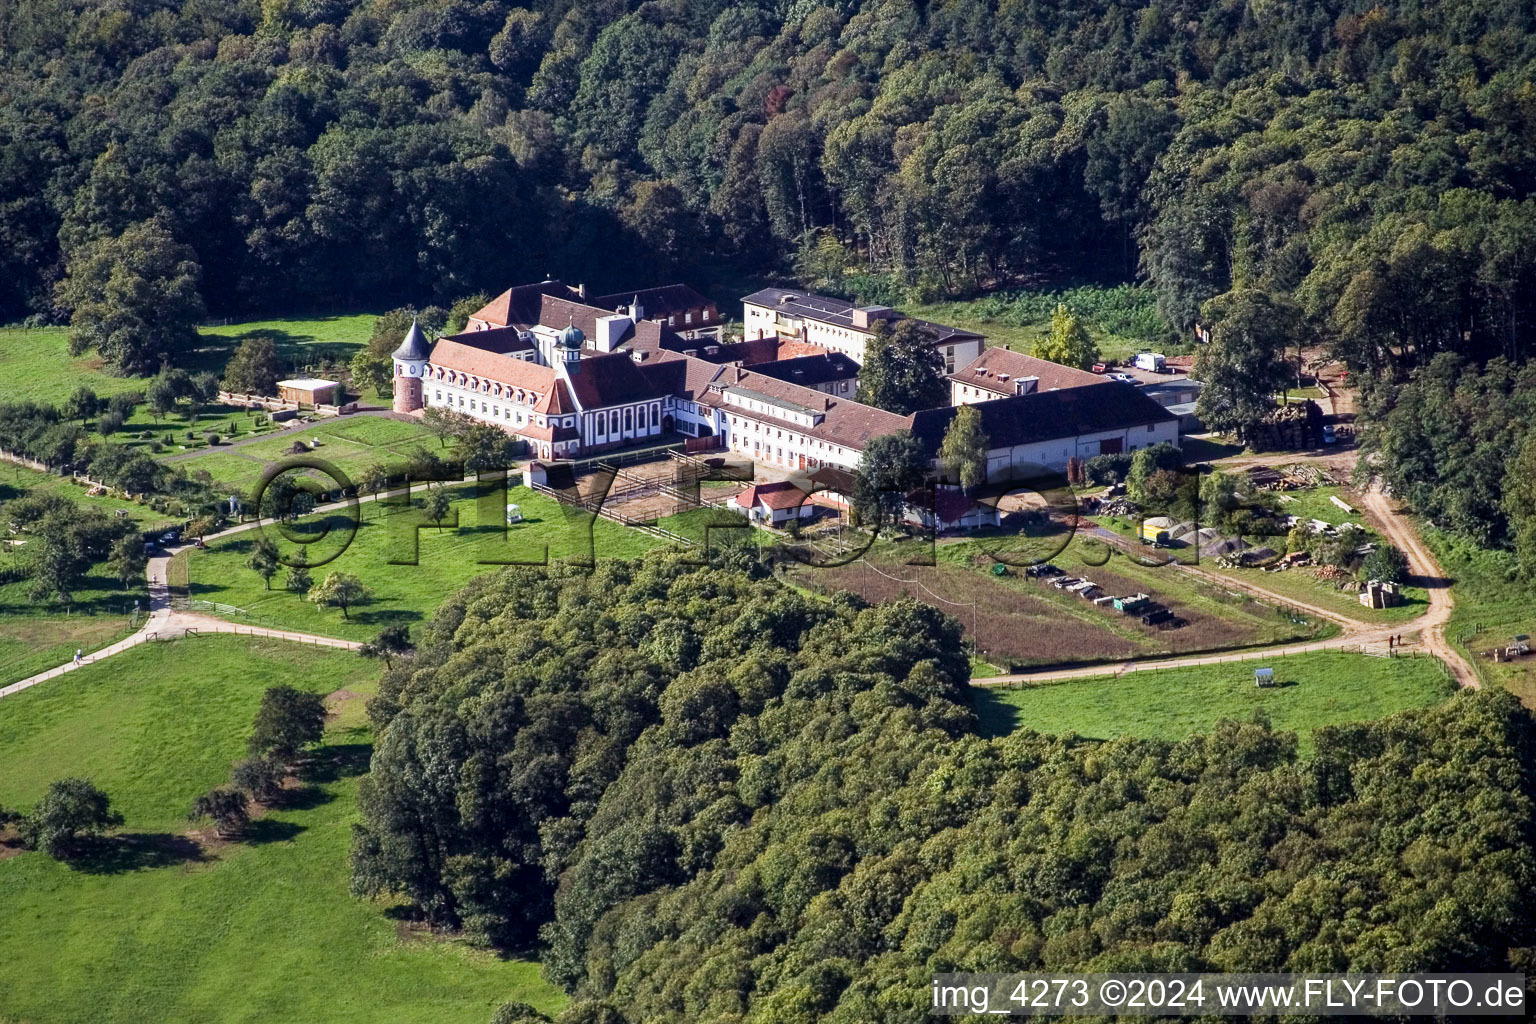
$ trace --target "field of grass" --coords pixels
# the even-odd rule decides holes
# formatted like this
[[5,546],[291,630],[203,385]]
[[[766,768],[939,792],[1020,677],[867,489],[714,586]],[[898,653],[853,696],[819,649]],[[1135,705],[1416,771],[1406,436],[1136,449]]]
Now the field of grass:
[[395,420],[380,416],[350,416],[325,419],[234,447],[218,447],[174,462],[191,474],[202,470],[237,493],[248,493],[269,465],[288,459],[294,443],[320,440],[320,445],[305,453],[330,464],[354,482],[374,463],[403,464],[411,450],[419,446],[447,456],[452,450],[452,445],[445,447],[419,423]]
[[[1225,664],[1139,672],[1015,688],[976,688],[973,701],[988,733],[994,736],[1025,727],[1047,734],[1074,732],[1087,737],[1107,739],[1119,735],[1175,739],[1209,728],[1221,718],[1246,719],[1262,708],[1276,728],[1300,732],[1304,750],[1310,747],[1309,734],[1318,727],[1375,719],[1401,709],[1432,704],[1448,697],[1455,690],[1440,662],[1429,657],[1386,659],[1338,651]],[[1254,669],[1263,666],[1273,667],[1277,686],[1262,689],[1254,685]]]
[[[110,794],[126,822],[110,854],[74,868],[29,851],[0,861],[0,1018],[33,1024],[294,1021],[484,1024],[497,1004],[515,999],[556,1011],[564,997],[540,979],[536,964],[494,956],[406,929],[377,905],[354,899],[348,893],[347,855],[358,774],[365,770],[372,742],[359,704],[372,689],[378,666],[353,654],[247,638],[211,637],[147,645],[4,700],[0,710],[0,804],[26,807],[57,777],[85,774]],[[201,851],[187,837],[186,809],[192,797],[225,780],[230,762],[243,754],[244,739],[263,688],[280,683],[344,694],[298,799],[252,823],[247,842]]]
[[1218,435],[1202,436],[1187,435],[1180,438],[1179,445],[1187,464],[1210,462],[1242,454],[1247,450],[1244,445],[1221,440]]
[[724,508],[704,507],[689,510],[676,515],[660,517],[656,522],[657,526],[692,540],[711,549],[727,546],[756,543],[771,543],[773,538],[755,529],[745,515]]
[[[107,375],[95,351],[76,358],[68,354],[67,328],[0,328],[0,372],[7,382],[7,400],[33,400],[56,405],[83,384],[103,396],[145,388],[148,378],[124,378]],[[296,372],[328,362],[345,362],[368,341],[375,317],[372,313],[248,322],[200,328],[202,344],[182,362],[190,372],[212,371],[221,374],[228,359],[244,337],[261,333],[273,338],[281,358]]]
[[1408,624],[1428,610],[1428,595],[1422,588],[1407,586],[1400,588],[1403,599],[1402,605],[1381,609],[1371,609],[1360,604],[1356,592],[1338,590],[1331,583],[1318,579],[1307,566],[1301,566],[1277,572],[1265,572],[1257,568],[1222,568],[1212,559],[1201,559],[1201,567],[1219,575],[1263,588],[1295,602],[1311,604],[1363,622],[1386,625],[1396,623]]
[[[1316,487],[1286,492],[1276,492],[1280,512],[1285,515],[1294,515],[1304,519],[1318,519],[1336,526],[1347,524],[1369,529],[1369,525],[1359,512],[1359,502],[1352,490],[1332,485],[1325,485]],[[1331,501],[1335,496],[1356,510],[1353,514],[1346,512]]]
[[204,326],[199,332],[206,344],[204,351],[211,358],[222,352],[224,362],[246,337],[265,335],[273,340],[280,358],[296,373],[328,361],[346,362],[369,341],[376,313],[241,322],[222,326]]
[[[278,573],[269,592],[245,562],[256,534],[249,531],[212,544],[208,550],[189,554],[190,596],[242,608],[247,622],[357,640],[369,639],[387,624],[415,625],[427,619],[444,599],[473,577],[492,572],[510,561],[536,562],[570,557],[633,558],[661,542],[613,522],[575,513],[546,496],[515,485],[478,501],[473,484],[453,488],[454,507],[442,530],[426,518],[420,507],[408,509],[365,500],[357,506],[361,519],[355,535],[335,559],[310,571],[316,583],[333,570],[355,573],[374,594],[371,603],[351,610],[347,620],[338,609],[323,609],[284,588],[284,573]],[[315,542],[307,557],[312,564],[340,549],[349,528]],[[525,522],[505,527],[503,503],[519,503]],[[272,529],[267,530],[285,552],[297,550]],[[418,564],[390,564],[414,555]],[[351,521],[337,514],[327,520],[334,524]]]
[[100,395],[107,396],[131,390],[142,390],[148,381],[143,378],[119,378],[106,374],[96,353],[89,352],[78,358],[68,354],[67,330],[61,328],[0,328],[0,373],[5,380],[7,401],[31,400],[51,404],[59,404],[81,385],[89,386]]
[[[1051,312],[1058,296],[1012,293],[968,300],[901,306],[904,313],[986,335],[990,345],[1030,353],[1035,342],[1048,334]],[[1162,341],[1149,341],[1142,335],[1119,332],[1146,328],[1156,316],[1144,310],[1139,317],[1124,301],[1134,290],[1084,287],[1059,297],[1083,319],[1103,358],[1125,362],[1137,352],[1152,350],[1172,353],[1180,350]],[[1114,326],[1135,321],[1143,327]],[[1026,301],[1015,301],[1011,296],[1016,294]]]
[[[27,594],[29,581],[21,580],[0,585],[0,685],[5,685],[66,662],[81,648],[88,653],[128,635],[134,628],[130,621],[136,599],[145,610],[149,606],[143,579],[123,589],[103,565],[94,566],[73,594],[74,603],[67,607],[55,601],[32,601]],[[0,555],[6,561],[19,555]]]
[[26,493],[42,493],[59,494],[80,506],[96,508],[115,516],[119,510],[124,511],[127,519],[147,530],[168,524],[172,521],[148,506],[110,496],[90,496],[86,487],[75,482],[73,478],[42,472],[10,462],[0,462],[0,509],[7,502]]
[[1473,543],[1420,523],[1421,534],[1453,584],[1455,607],[1445,635],[1468,658],[1485,683],[1504,686],[1519,697],[1529,707],[1536,708],[1536,655],[1507,662],[1495,662],[1487,655],[1492,649],[1505,647],[1518,634],[1536,635],[1536,606],[1532,600],[1532,588],[1515,573],[1513,556],[1508,552],[1481,549]]

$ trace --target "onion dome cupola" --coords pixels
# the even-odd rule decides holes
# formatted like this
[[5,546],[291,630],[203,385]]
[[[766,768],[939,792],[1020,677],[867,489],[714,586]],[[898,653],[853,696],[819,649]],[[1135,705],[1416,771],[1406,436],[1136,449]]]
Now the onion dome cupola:
[[585,334],[571,322],[567,327],[561,331],[559,336],[562,346],[569,350],[578,350],[582,348],[585,342]]

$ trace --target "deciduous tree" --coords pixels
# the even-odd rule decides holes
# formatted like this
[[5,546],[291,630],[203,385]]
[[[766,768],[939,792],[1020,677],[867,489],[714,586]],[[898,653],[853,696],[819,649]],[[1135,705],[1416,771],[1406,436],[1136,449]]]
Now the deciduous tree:
[[1036,357],[1085,370],[1091,368],[1099,359],[1099,350],[1083,322],[1064,305],[1058,305],[1052,315],[1049,334],[1035,343],[1033,353]]
[[945,363],[934,347],[932,334],[915,320],[903,319],[892,325],[887,320],[876,321],[858,377],[857,401],[903,415],[947,404],[949,389],[943,373]]
[[58,288],[61,303],[72,310],[70,344],[75,353],[96,348],[112,372],[123,376],[150,374],[165,360],[176,361],[196,345],[196,325],[204,310],[199,290],[201,271],[192,248],[178,243],[161,223],[147,221],[128,227],[121,235],[96,240],[70,259],[67,276]]
[[319,694],[284,685],[265,689],[253,725],[247,748],[253,756],[270,757],[282,762],[291,761],[304,748],[319,741],[323,734],[326,714],[323,697]]
[[371,599],[372,593],[355,574],[337,571],[326,575],[321,584],[309,593],[309,599],[318,605],[339,607],[343,613],[344,619],[349,619],[349,608],[366,602]]
[[53,782],[33,810],[20,820],[18,829],[24,843],[57,859],[67,859],[82,852],[84,841],[123,823],[122,816],[112,811],[110,797],[85,778],[71,777]]

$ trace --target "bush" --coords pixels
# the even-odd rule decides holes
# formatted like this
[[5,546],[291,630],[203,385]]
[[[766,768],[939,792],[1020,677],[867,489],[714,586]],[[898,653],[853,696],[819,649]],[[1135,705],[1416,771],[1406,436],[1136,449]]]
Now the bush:
[[85,778],[67,778],[54,782],[32,812],[21,819],[19,830],[24,843],[31,848],[39,850],[56,859],[67,859],[80,851],[84,839],[98,835],[107,829],[122,824],[123,818],[110,810],[110,798]]
[[1390,544],[1380,543],[1364,557],[1360,570],[1361,578],[1367,580],[1378,580],[1386,582],[1401,583],[1407,578],[1409,569],[1408,562],[1402,551]]
[[1102,486],[1115,484],[1125,479],[1131,467],[1132,455],[1127,453],[1101,455],[1090,458],[1084,463],[1084,471],[1087,478],[1093,484]]
[[284,767],[271,758],[259,757],[249,757],[236,763],[231,774],[231,785],[248,794],[254,801],[271,806],[281,795],[285,773]]
[[205,442],[210,446],[216,446],[220,444],[222,440],[221,435],[215,432],[209,431],[203,435]]

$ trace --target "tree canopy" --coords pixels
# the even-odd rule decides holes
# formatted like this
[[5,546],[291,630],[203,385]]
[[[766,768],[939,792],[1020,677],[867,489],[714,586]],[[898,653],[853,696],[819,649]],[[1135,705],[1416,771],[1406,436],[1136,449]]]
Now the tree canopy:
[[1052,314],[1049,333],[1034,344],[1033,353],[1036,357],[1085,370],[1090,369],[1099,359],[1099,350],[1081,319],[1062,305],[1058,305]]
[[948,404],[950,389],[944,374],[944,359],[935,349],[930,331],[914,320],[904,319],[892,325],[886,321],[876,321],[858,376],[857,401],[903,415]]
[[[1318,730],[1310,757],[1260,717],[1175,741],[1041,736],[1026,729],[998,739],[981,736],[967,696],[968,664],[955,620],[907,599],[870,608],[845,594],[824,602],[780,585],[741,551],[703,569],[670,552],[580,570],[514,568],[474,582],[439,609],[410,665],[387,671],[369,711],[379,732],[352,852],[356,890],[404,895],[428,920],[509,949],[542,939],[544,972],[583,1001],[583,1020],[917,1022],[928,1019],[926,978],[935,970],[1261,970],[1486,969],[1522,961],[1531,942],[1532,806],[1529,712],[1495,687],[1373,723]],[[1342,928],[1365,905],[1371,920]]]
[[[0,319],[81,313],[80,336],[117,354],[170,350],[147,321],[97,325],[87,284],[124,261],[104,252],[128,232],[155,231],[195,252],[164,265],[200,268],[202,298],[219,314],[325,300],[443,302],[549,274],[619,288],[638,280],[798,265],[806,278],[878,299],[935,297],[1047,279],[1148,277],[1171,328],[1186,337],[1206,299],[1246,286],[1298,297],[1315,327],[1360,365],[1382,366],[1451,348],[1482,358],[1529,354],[1536,264],[1532,111],[1524,93],[1536,54],[1532,10],[1514,0],[1484,0],[1471,15],[1446,3],[1268,5],[1229,15],[1210,3],[1187,8],[953,3],[934,9],[872,1],[823,6],[435,3],[389,7],[363,3],[165,8],[131,2],[122,19],[82,17],[67,0],[37,0],[0,11],[8,157],[0,177]],[[129,271],[140,281],[188,280],[188,274]]]

